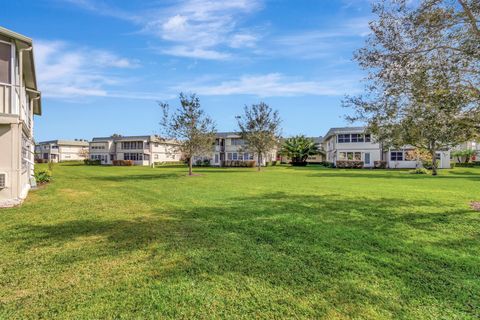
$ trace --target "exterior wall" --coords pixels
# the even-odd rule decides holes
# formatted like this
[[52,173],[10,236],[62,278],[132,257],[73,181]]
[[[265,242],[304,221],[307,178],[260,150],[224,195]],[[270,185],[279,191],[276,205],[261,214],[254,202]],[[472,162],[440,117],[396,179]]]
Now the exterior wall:
[[107,141],[94,141],[90,142],[89,147],[89,156],[91,160],[97,159],[101,160],[102,164],[112,164],[112,160],[117,160],[116,156],[116,152],[113,140],[111,141],[105,140]]
[[[257,161],[257,154],[249,151],[247,145],[243,143],[238,135],[232,134],[224,136],[218,136],[212,149],[212,153],[207,155],[199,156],[194,157],[194,162],[198,160],[209,160],[211,166],[221,166],[223,161],[238,160],[242,161],[249,160]],[[273,149],[263,157],[261,165],[265,166],[267,162],[273,161],[277,159],[277,150]],[[249,159],[244,159],[246,154]]]
[[[148,136],[144,136],[142,137],[131,137],[105,138],[105,140],[99,140],[98,138],[94,138],[92,142],[90,142],[90,159],[97,159],[101,160],[102,164],[109,165],[113,164],[113,160],[130,160],[132,159],[125,159],[125,154],[142,154],[141,155],[142,160],[133,160],[134,165],[149,166],[156,162],[179,161],[182,159],[182,155],[173,144],[160,141],[152,141],[158,139]],[[141,146],[132,148],[122,145],[123,142],[134,142],[141,143]]]
[[[330,137],[325,140],[324,145],[326,152],[326,161],[336,164],[336,161],[339,160],[339,152],[361,152],[361,161],[364,161],[364,166],[368,168],[369,167],[373,167],[375,161],[379,161],[382,160],[382,155],[381,148],[380,144],[373,142],[361,142],[339,143],[338,140],[338,134]],[[365,162],[366,158],[366,154],[370,154],[370,162],[368,163]],[[359,132],[352,132],[353,134],[357,134]],[[348,134],[348,132],[344,132],[346,133],[341,134]]]
[[[0,173],[6,173],[6,183],[5,188],[0,188],[0,207],[11,206],[20,204],[27,195],[31,187],[31,183],[34,173],[33,117],[34,109],[34,101],[31,93],[27,93],[25,86],[25,74],[26,70],[20,75],[19,49],[16,47],[15,42],[1,35],[0,40],[3,44],[10,43],[11,54],[10,61],[9,82],[0,82]],[[1,74],[0,79],[6,79],[5,74]]]
[[[391,153],[395,151],[391,150],[387,152],[387,164],[388,168],[397,169],[413,169],[422,167],[421,161],[415,160],[402,160],[400,161],[396,160],[392,160]],[[451,168],[451,155],[450,157],[451,152],[449,151],[441,151],[437,152],[439,164],[438,169],[447,169]],[[405,151],[409,149],[405,149],[403,150],[395,150],[396,151],[400,151],[404,153],[403,159],[405,159]]]
[[[88,157],[89,146],[72,145],[60,144],[54,142],[52,143],[41,143],[35,146],[35,159],[39,159],[46,160],[54,162],[67,161],[79,161],[83,160]],[[88,153],[86,157],[80,154],[84,152]]]
[[30,180],[33,175],[33,153],[30,145],[31,141],[25,134],[20,123],[12,124],[0,124],[0,148],[3,152],[0,152],[0,173],[6,173],[6,187],[0,190],[0,206],[11,206],[20,204],[27,195],[30,188]]

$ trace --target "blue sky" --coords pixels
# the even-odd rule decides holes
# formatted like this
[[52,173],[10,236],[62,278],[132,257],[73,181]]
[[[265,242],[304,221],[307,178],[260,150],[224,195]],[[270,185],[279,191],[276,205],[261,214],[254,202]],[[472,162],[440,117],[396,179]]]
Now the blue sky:
[[117,133],[128,135],[159,133],[160,112],[156,100],[167,101],[173,106],[177,105],[179,91],[197,92],[206,111],[216,122],[219,131],[235,130],[235,116],[241,112],[244,105],[263,101],[281,112],[284,135],[305,134],[311,136],[323,135],[331,127],[348,125],[343,116],[350,111],[341,107],[342,96],[360,92],[363,73],[352,59],[352,52],[363,44],[368,33],[368,22],[371,17],[369,0],[231,0],[227,1],[197,0],[174,1],[44,0],[32,1],[5,1],[0,12],[0,19],[2,26],[33,38],[40,89],[43,93],[43,116],[36,118],[36,140],[89,138]]

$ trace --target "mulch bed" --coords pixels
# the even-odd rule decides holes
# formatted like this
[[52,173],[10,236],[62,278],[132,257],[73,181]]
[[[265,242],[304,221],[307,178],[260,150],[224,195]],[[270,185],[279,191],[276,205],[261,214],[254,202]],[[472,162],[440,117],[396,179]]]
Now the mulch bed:
[[470,206],[473,210],[478,211],[480,211],[480,201],[472,201],[470,204]]

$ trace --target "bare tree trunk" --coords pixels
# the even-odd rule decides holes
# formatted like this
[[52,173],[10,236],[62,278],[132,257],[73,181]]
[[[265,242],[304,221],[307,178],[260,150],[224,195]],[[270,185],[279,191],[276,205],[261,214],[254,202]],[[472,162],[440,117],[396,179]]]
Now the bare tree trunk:
[[432,158],[432,175],[435,176],[438,174],[437,169],[436,151],[435,148],[431,148],[430,151]]
[[258,155],[257,160],[258,158],[257,170],[260,171],[261,171],[262,155],[259,151]]
[[190,156],[189,161],[189,176],[192,176],[193,174],[193,156]]

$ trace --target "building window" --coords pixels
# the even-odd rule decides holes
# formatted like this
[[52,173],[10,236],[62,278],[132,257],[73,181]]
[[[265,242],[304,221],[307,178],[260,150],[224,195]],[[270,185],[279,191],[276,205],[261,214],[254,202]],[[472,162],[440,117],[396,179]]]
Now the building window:
[[350,134],[339,134],[338,137],[338,143],[350,143],[351,139],[350,141]]
[[231,145],[244,145],[244,141],[243,139],[239,139],[235,138],[236,139],[231,139]]
[[143,154],[141,153],[124,153],[124,160],[141,161],[143,160]]
[[141,141],[125,141],[127,142],[122,142],[121,145],[122,149],[126,150],[139,149],[143,149],[143,142]]
[[339,152],[339,155],[338,160],[343,161],[361,161],[361,152]]
[[0,82],[2,83],[11,84],[12,80],[11,73],[11,58],[12,48],[10,44],[8,43],[0,42]]
[[351,142],[364,142],[364,136],[361,134],[351,134]]
[[238,154],[235,152],[236,153],[232,153],[232,160],[238,160]]
[[371,142],[371,135],[370,134],[366,134],[365,137],[365,142]]
[[243,161],[244,159],[244,154],[242,153],[238,153],[238,160]]
[[227,153],[227,160],[232,160],[232,153]]
[[403,161],[403,152],[401,151],[391,151],[390,156],[390,160],[393,161]]

